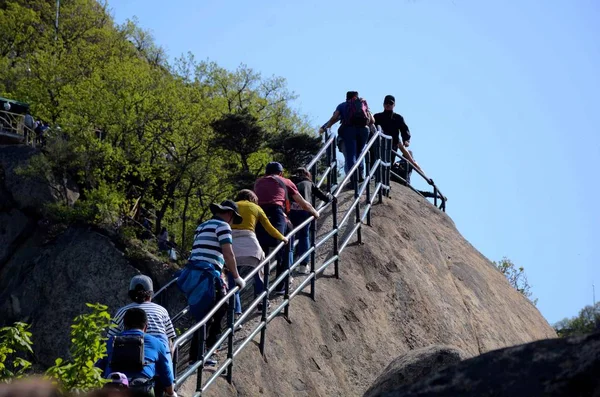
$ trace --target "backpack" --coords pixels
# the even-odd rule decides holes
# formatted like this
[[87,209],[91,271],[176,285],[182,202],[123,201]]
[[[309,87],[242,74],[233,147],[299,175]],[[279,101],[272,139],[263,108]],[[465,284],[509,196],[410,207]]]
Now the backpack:
[[405,160],[406,159],[401,159],[400,161],[392,165],[391,170],[400,177],[403,179],[396,178],[392,174],[391,179],[394,181],[403,185],[410,184],[410,179],[413,168],[414,167]]
[[284,190],[285,199],[284,204],[284,211],[286,215],[290,213],[291,209],[291,203],[289,199],[287,186],[286,185],[284,181],[280,178],[276,176],[272,176]]
[[144,346],[144,334],[141,335],[127,335],[115,336],[113,339],[113,345],[111,359],[109,366],[113,372],[142,372],[145,363]]
[[368,108],[367,102],[361,98],[354,98],[347,101],[347,110],[346,117],[344,120],[344,124],[349,125],[363,127],[367,126],[369,121]]

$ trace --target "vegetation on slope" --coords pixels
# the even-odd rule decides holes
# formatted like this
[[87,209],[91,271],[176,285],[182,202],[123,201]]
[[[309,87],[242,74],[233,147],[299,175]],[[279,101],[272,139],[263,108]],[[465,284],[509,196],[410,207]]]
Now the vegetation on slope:
[[[210,61],[198,62],[191,53],[171,61],[148,33],[131,20],[119,26],[112,18],[106,3],[93,0],[70,0],[61,2],[59,28],[54,29],[55,2],[46,0],[0,0],[0,92],[5,96],[30,103],[34,117],[48,121],[53,128],[52,138],[41,155],[24,171],[64,185],[74,180],[81,193],[79,201],[71,208],[66,201],[49,209],[49,213],[68,221],[76,220],[114,225],[125,215],[132,215],[141,207],[150,211],[155,234],[164,226],[175,233],[177,244],[187,246],[198,219],[208,216],[208,203],[230,196],[238,188],[248,186],[272,157],[286,160],[288,166],[297,165],[318,148],[318,139],[308,134],[310,127],[306,120],[290,106],[296,95],[287,89],[285,80],[280,77],[265,77],[243,64],[231,72]],[[293,145],[284,143],[290,136],[295,140]]]

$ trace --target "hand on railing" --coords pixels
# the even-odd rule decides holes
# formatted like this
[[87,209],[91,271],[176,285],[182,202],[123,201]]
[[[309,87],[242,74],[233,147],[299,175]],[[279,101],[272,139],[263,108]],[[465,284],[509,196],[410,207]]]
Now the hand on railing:
[[240,276],[238,276],[238,277],[234,279],[235,284],[240,288],[240,290],[244,288],[246,284],[246,281]]
[[285,242],[283,243],[287,245],[289,242],[288,238],[284,236],[283,240],[281,241]]

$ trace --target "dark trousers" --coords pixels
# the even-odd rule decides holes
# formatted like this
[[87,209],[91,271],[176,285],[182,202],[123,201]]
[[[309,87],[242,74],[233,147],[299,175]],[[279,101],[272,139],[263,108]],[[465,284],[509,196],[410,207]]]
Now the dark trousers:
[[[282,207],[278,205],[263,205],[262,207],[271,224],[283,235],[292,230],[288,228],[288,220]],[[279,244],[279,241],[269,235],[259,222],[256,227],[255,232],[260,245],[267,256],[270,248]],[[285,255],[286,248],[284,248],[276,255],[277,263],[277,277],[287,270],[292,262],[291,263],[290,255]],[[289,247],[293,247],[293,239],[290,239],[289,243]],[[268,271],[265,271],[265,277],[269,277]]]
[[[220,308],[207,323],[207,333],[204,335],[205,339],[205,347],[208,349],[214,345],[220,336],[222,327],[222,322],[228,310],[228,303],[224,303]],[[200,332],[204,332],[202,328],[194,333],[191,341],[190,352],[190,361],[195,361],[199,358],[198,353],[200,338]],[[216,279],[215,284],[216,291],[215,298],[215,305],[224,297],[220,282]],[[202,319],[197,319],[195,320],[199,321]]]
[[[310,247],[310,223],[297,232],[295,236],[298,241],[296,249],[295,256],[298,258],[308,251]],[[290,210],[290,220],[295,228],[311,216],[307,211],[301,210]],[[309,256],[302,261],[302,265],[307,265],[311,256]]]

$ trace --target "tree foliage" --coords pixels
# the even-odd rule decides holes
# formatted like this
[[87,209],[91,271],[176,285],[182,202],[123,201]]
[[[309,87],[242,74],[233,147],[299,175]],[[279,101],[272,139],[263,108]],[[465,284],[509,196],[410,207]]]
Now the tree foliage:
[[33,353],[32,347],[31,334],[29,331],[30,325],[20,322],[16,322],[13,326],[0,328],[0,382],[5,382],[11,379],[22,377],[31,365],[31,362],[26,359],[24,355]]
[[592,332],[596,330],[600,331],[600,301],[594,305],[588,305],[581,309],[577,316],[570,318],[566,318],[554,324],[554,328],[559,336],[563,337],[583,335]]
[[532,298],[531,286],[528,281],[525,271],[523,267],[518,267],[508,258],[504,257],[498,262],[494,262],[494,264],[507,279],[510,285],[514,287],[518,292],[522,294],[527,298],[535,305],[537,304],[537,299]]
[[97,361],[106,356],[106,342],[107,338],[103,336],[106,330],[111,325],[111,318],[107,311],[108,307],[104,305],[86,303],[87,307],[92,309],[91,313],[83,314],[76,317],[71,328],[71,346],[69,359],[57,358],[54,366],[47,369],[46,374],[58,382],[65,391],[78,392],[85,392],[102,386],[107,381],[102,376],[102,370],[94,366]]
[[310,125],[290,106],[296,95],[288,90],[284,78],[267,77],[243,64],[234,70],[227,70],[210,61],[198,62],[190,53],[168,62],[164,49],[156,45],[151,35],[131,20],[121,25],[115,24],[105,2],[92,0],[70,0],[61,3],[58,35],[54,28],[54,3],[46,0],[2,0],[0,4],[0,92],[9,97],[30,103],[34,117],[51,122],[53,134],[42,159],[36,160],[31,171],[49,182],[75,181],[81,194],[79,203],[72,207],[65,203],[53,209],[64,218],[100,223],[114,223],[115,218],[130,213],[136,203],[153,215],[155,233],[165,226],[177,232],[179,245],[189,244],[196,221],[207,216],[208,203],[228,197],[240,186],[239,178],[249,180],[273,157],[273,146],[266,143],[293,131],[289,138],[310,132]]

